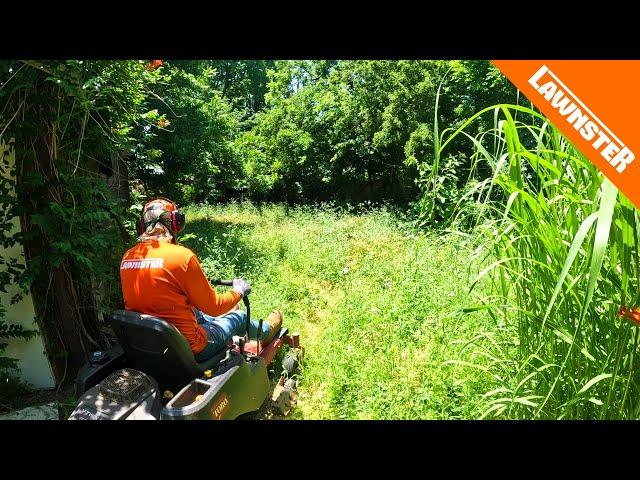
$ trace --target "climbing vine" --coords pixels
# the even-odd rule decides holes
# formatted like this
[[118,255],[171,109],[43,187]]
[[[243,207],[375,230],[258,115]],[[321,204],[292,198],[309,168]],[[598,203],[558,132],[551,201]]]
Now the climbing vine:
[[[123,250],[132,240],[129,187],[118,189],[119,184],[128,180],[126,176],[127,164],[135,163],[134,146],[138,154],[144,153],[145,137],[167,124],[163,114],[148,115],[148,100],[153,97],[152,87],[162,80],[162,61],[64,61],[0,61],[0,137],[11,140],[16,155],[15,181],[5,178],[0,185],[0,199],[3,215],[0,231],[0,243],[6,248],[18,242],[25,247],[26,265],[19,265],[9,259],[3,259],[5,271],[0,277],[0,291],[12,282],[33,295],[37,319],[57,380],[62,382],[85,361],[90,351],[107,346],[110,340],[103,321],[103,312],[119,305],[118,263]],[[22,231],[9,233],[6,220],[17,216],[21,220]]]

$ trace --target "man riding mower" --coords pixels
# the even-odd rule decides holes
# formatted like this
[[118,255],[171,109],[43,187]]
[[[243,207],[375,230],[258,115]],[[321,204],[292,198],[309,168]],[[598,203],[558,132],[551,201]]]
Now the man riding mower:
[[[233,287],[230,291],[219,295],[208,281],[197,257],[190,249],[176,244],[177,233],[184,229],[185,217],[174,202],[159,197],[145,204],[137,229],[139,234],[138,243],[124,254],[120,268],[125,310],[113,312],[109,322],[120,343],[107,352],[94,352],[90,362],[78,373],[77,392],[80,402],[69,419],[231,419],[260,409],[270,391],[267,367],[284,343],[291,347],[283,365],[285,371],[274,391],[272,398],[273,406],[282,414],[287,414],[296,400],[295,380],[285,378],[293,373],[302,352],[297,334],[290,335],[282,326],[282,314],[275,309],[265,320],[254,321],[250,318],[249,283],[241,278],[226,281],[216,280],[214,284]],[[237,307],[241,299],[246,305],[246,313]]]

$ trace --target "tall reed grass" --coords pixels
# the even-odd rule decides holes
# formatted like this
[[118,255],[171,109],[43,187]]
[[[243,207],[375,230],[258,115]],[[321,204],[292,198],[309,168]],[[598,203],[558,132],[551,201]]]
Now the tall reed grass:
[[[480,204],[475,230],[484,267],[473,280],[472,291],[479,282],[491,284],[494,295],[481,297],[467,311],[486,309],[496,320],[496,329],[480,333],[466,345],[491,361],[491,367],[482,366],[494,379],[497,387],[484,395],[483,417],[550,419],[624,419],[640,417],[639,362],[637,358],[639,327],[617,314],[622,306],[635,307],[639,301],[638,211],[561,133],[535,110],[519,105],[498,105],[479,112],[458,129],[444,129],[436,143],[436,162],[453,138],[463,134],[476,146],[472,174],[483,164],[490,166],[492,176],[474,184],[458,205],[464,205],[471,197]],[[464,131],[475,119],[490,112],[494,115],[494,127],[474,137]]]

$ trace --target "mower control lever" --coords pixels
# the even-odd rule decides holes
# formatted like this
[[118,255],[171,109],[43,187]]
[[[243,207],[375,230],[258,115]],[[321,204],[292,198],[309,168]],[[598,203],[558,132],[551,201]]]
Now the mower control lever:
[[[248,335],[250,323],[250,304],[248,294],[242,297],[243,302],[246,307],[247,313],[246,327],[247,337],[248,339]],[[233,286],[233,280],[210,279],[211,283],[218,286]],[[259,333],[256,335],[259,336]],[[258,337],[256,340],[258,341]]]

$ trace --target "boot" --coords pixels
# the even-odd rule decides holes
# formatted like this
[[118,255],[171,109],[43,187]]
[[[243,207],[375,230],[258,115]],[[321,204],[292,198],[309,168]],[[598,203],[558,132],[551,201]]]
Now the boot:
[[273,339],[275,335],[280,329],[282,325],[283,320],[282,313],[278,310],[273,310],[269,315],[264,321],[270,326],[270,331],[268,335],[260,341],[262,346],[266,346]]

